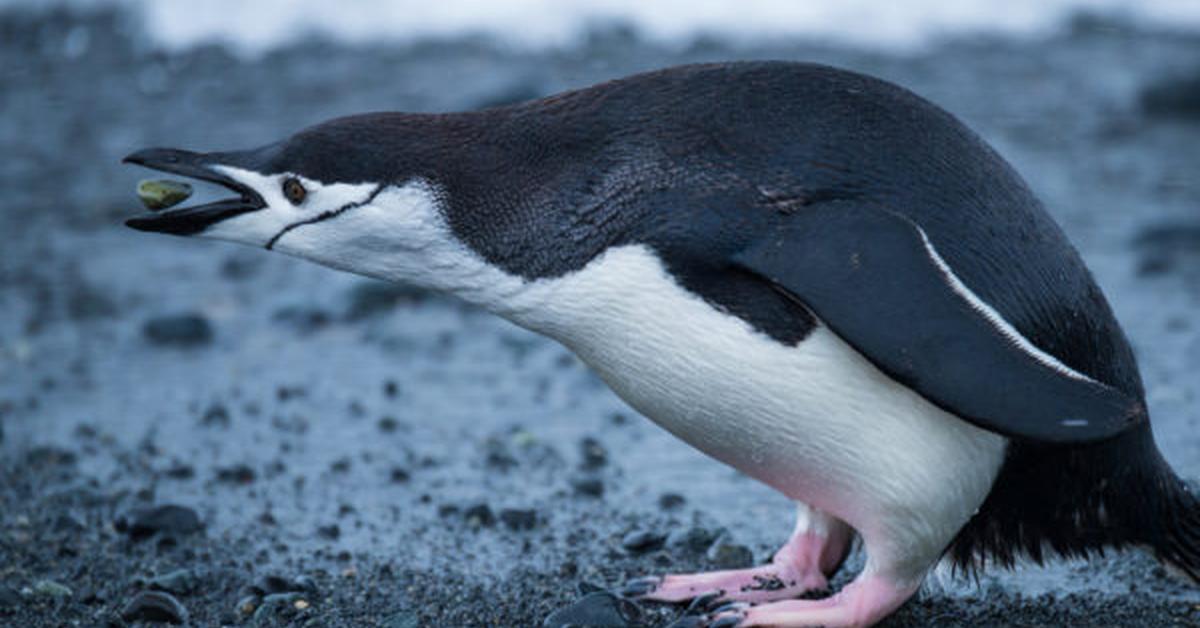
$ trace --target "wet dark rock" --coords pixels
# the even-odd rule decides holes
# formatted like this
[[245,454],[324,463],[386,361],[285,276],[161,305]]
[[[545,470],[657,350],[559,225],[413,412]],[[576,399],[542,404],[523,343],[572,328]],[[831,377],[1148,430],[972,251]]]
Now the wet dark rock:
[[662,548],[668,536],[654,532],[645,530],[634,530],[623,536],[621,543],[622,547],[628,552],[632,554],[641,554],[653,551]]
[[195,510],[182,506],[168,504],[155,507],[137,509],[118,519],[115,524],[117,530],[126,534],[135,542],[160,533],[166,535],[186,535],[199,531],[203,525]]
[[191,465],[180,463],[176,463],[166,469],[163,473],[166,477],[179,480],[190,479],[195,476],[195,470]]
[[598,478],[576,478],[571,483],[575,494],[588,497],[599,498],[603,496],[605,489],[603,481]]
[[705,528],[694,526],[689,528],[674,530],[668,536],[666,543],[669,548],[699,554],[706,552],[713,544],[719,534]]
[[201,417],[201,424],[208,426],[229,427],[231,423],[230,413],[227,407],[223,403],[216,402],[207,407]]
[[494,525],[496,521],[495,515],[490,507],[487,504],[481,503],[469,507],[463,511],[463,516],[468,525],[472,527],[490,527]]
[[302,306],[288,306],[276,310],[272,315],[272,321],[284,325],[301,334],[313,333],[327,326],[332,320],[332,316],[326,311],[318,308]]
[[343,317],[350,321],[356,321],[386,313],[403,303],[415,303],[423,301],[427,296],[427,292],[415,287],[381,281],[364,281],[350,290],[349,303]]
[[292,579],[292,590],[305,593],[311,596],[317,596],[319,593],[319,589],[314,579],[307,575],[302,574]]
[[245,464],[238,464],[231,466],[218,468],[216,472],[216,481],[223,483],[245,485],[253,483],[256,479],[256,473],[253,468]]
[[686,503],[686,499],[681,495],[674,493],[664,493],[659,498],[658,505],[664,510],[673,510],[681,507]]
[[722,536],[709,547],[706,553],[707,560],[718,569],[738,569],[753,566],[753,553],[746,546],[732,543],[727,536]]
[[1140,99],[1143,111],[1150,117],[1200,119],[1200,69],[1192,75],[1164,78],[1143,88]]
[[126,621],[140,621],[179,624],[185,623],[188,618],[188,611],[175,597],[165,591],[143,591],[134,596],[121,610],[121,617]]
[[142,325],[143,336],[153,344],[164,346],[191,347],[203,345],[212,342],[213,332],[210,324],[205,317],[197,313],[185,313],[173,315],[167,315],[150,318]]
[[395,467],[391,469],[389,477],[392,483],[407,483],[411,478],[410,471],[400,467]]
[[487,467],[501,471],[507,471],[519,464],[517,460],[510,450],[509,445],[505,439],[497,436],[492,436],[485,439],[483,444],[484,456],[484,462]]
[[614,628],[623,628],[635,626],[641,621],[641,609],[633,602],[608,592],[603,591],[587,594],[568,606],[555,611],[545,618],[542,624],[543,628],[565,628],[569,626],[580,626]]
[[340,538],[341,532],[340,527],[336,524],[328,524],[330,525],[319,526],[317,529],[317,533],[319,537],[329,540],[336,540]]
[[178,595],[187,595],[196,590],[199,584],[199,578],[195,572],[190,569],[180,569],[152,578],[148,583],[150,588]]
[[521,509],[505,508],[500,511],[499,518],[502,523],[510,529],[516,531],[525,531],[534,529],[537,525],[537,511],[530,509]]
[[294,578],[290,578],[276,574],[268,574],[258,580],[248,588],[250,593],[259,597],[285,593],[303,593],[314,597],[319,592],[314,580],[306,575],[301,575]]
[[596,470],[606,465],[608,461],[608,455],[606,450],[602,444],[596,439],[592,437],[585,437],[580,441],[581,468],[588,470]]

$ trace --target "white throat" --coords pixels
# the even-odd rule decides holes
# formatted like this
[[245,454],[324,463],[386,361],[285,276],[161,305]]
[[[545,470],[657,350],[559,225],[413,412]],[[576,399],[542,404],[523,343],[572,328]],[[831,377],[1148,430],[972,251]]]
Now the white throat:
[[520,323],[521,313],[537,307],[540,302],[529,289],[534,284],[491,265],[454,236],[446,222],[443,204],[444,194],[431,182],[416,180],[401,186],[392,186],[377,194],[371,202],[330,220],[294,229],[275,243],[276,250],[316,261],[327,266],[368,276],[450,293]]

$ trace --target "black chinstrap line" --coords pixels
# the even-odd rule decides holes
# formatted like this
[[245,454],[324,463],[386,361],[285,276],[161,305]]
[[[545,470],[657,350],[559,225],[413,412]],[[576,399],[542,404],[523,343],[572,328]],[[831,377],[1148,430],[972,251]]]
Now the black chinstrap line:
[[351,202],[332,210],[328,210],[316,216],[287,225],[278,233],[268,240],[264,247],[267,250],[271,250],[278,240],[293,229],[303,226],[318,223],[338,216],[352,209],[366,205],[370,203],[386,188],[386,184],[380,184],[363,201]]

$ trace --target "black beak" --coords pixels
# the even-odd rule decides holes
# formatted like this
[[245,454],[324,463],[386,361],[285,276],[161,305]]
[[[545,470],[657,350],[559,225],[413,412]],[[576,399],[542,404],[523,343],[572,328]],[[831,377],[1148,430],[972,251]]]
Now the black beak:
[[213,168],[220,164],[219,154],[205,154],[173,149],[153,148],[139,151],[129,155],[123,159],[123,163],[130,163],[169,173],[218,184],[237,194],[237,198],[226,199],[202,205],[169,209],[132,218],[126,221],[127,226],[142,231],[167,233],[177,235],[193,235],[220,221],[245,213],[263,208],[266,204],[257,192]]

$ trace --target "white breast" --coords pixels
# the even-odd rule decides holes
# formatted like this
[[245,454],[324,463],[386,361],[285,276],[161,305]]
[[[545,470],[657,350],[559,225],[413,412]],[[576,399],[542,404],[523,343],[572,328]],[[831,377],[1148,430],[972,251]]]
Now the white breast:
[[[580,355],[631,406],[693,446],[790,496],[842,517],[858,527],[897,525],[922,529],[907,531],[921,537],[953,535],[985,498],[1003,458],[1004,439],[948,414],[887,377],[823,325],[797,346],[784,346],[739,319],[718,310],[676,284],[653,252],[641,245],[611,249],[583,269],[562,278],[531,283],[523,297],[540,304],[512,318],[556,338]],[[919,521],[901,521],[893,513],[915,513]]]

